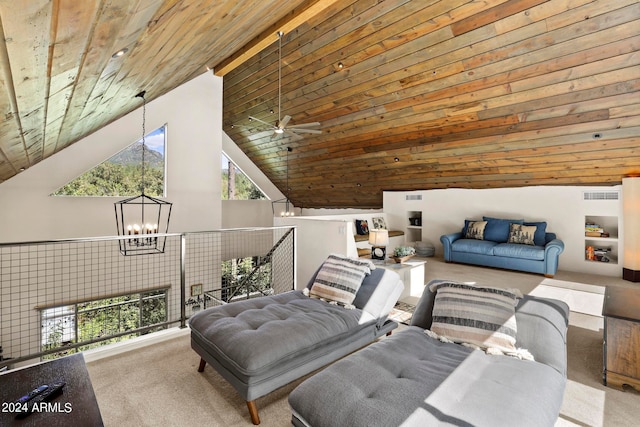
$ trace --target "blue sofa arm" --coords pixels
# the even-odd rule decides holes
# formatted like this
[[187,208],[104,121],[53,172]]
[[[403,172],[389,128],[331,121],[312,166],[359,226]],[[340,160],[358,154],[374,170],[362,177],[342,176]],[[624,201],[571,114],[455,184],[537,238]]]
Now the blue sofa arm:
[[443,245],[444,253],[444,259],[447,263],[451,261],[452,243],[462,237],[462,232],[457,232],[448,234],[440,236],[440,240]]
[[557,271],[558,267],[558,262],[559,256],[564,250],[564,244],[561,240],[556,238],[548,242],[545,246],[545,260],[544,275],[548,277],[553,277]]

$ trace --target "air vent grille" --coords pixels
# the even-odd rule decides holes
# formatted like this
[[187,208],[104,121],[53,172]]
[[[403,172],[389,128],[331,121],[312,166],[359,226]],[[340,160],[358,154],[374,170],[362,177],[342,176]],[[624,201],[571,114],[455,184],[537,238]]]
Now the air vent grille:
[[583,194],[583,200],[619,200],[619,191],[584,191]]
[[408,194],[410,195],[405,195],[405,200],[407,201],[411,201],[422,200],[422,195],[420,194]]

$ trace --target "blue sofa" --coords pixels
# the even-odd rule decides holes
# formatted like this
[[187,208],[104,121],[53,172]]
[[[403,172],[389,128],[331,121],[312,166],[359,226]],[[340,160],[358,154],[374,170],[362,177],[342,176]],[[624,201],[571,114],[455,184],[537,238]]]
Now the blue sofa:
[[[454,262],[509,269],[542,274],[546,277],[553,277],[557,271],[559,256],[564,251],[564,243],[556,237],[555,233],[546,232],[546,222],[527,222],[522,219],[506,219],[485,217],[481,220],[465,220],[465,224],[461,231],[444,235],[440,237],[444,250],[444,258],[446,262]],[[524,225],[529,232],[535,225],[535,232],[533,236],[533,244],[509,243],[512,231],[511,224]],[[470,223],[485,222],[483,233],[473,235],[472,239],[468,233]]]

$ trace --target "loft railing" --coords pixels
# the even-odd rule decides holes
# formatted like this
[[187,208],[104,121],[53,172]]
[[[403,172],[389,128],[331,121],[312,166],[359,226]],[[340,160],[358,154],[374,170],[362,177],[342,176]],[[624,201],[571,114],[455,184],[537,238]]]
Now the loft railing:
[[208,307],[254,296],[286,292],[295,288],[295,229],[291,227],[267,227],[156,235],[166,239],[165,252],[131,257],[121,255],[119,249],[122,242],[135,237],[123,236],[0,244],[0,369],[23,362],[54,357],[137,336],[174,326],[185,327],[187,319],[194,313]]

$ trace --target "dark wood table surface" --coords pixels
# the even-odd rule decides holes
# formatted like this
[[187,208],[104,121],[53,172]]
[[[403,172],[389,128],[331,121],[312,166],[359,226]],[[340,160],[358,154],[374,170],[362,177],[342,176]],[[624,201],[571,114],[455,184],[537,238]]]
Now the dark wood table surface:
[[611,317],[633,321],[640,321],[640,289],[611,286],[607,286],[605,292],[605,296],[603,308],[603,317]]
[[[81,353],[23,368],[11,370],[0,374],[0,426],[4,427],[13,426],[37,426],[54,427],[59,426],[72,427],[85,426],[89,427],[98,426],[103,426],[103,422],[83,356]],[[45,384],[50,384],[56,381],[62,381],[66,383],[61,394],[51,400],[51,404],[42,412],[35,412],[24,418],[17,418],[15,413],[10,412],[12,402],[39,386]]]

